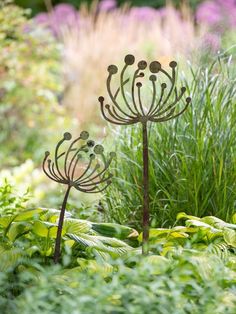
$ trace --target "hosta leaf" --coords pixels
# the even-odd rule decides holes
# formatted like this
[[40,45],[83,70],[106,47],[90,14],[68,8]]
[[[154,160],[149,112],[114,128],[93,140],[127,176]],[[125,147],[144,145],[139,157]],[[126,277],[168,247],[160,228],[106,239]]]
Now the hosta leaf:
[[38,218],[40,213],[43,211],[42,209],[38,208],[39,209],[30,210],[21,212],[18,214],[16,216],[14,220],[17,221],[23,221],[28,220],[34,218]]
[[[40,217],[40,220],[48,221],[54,223],[57,221],[60,215],[60,210],[48,208],[41,208],[42,210]],[[72,215],[70,213],[66,211],[65,213],[65,217],[68,218]]]
[[178,213],[176,218],[177,220],[184,219],[188,219],[192,220],[191,219],[195,220],[199,220],[200,222],[201,218],[194,216],[188,215],[184,212],[179,212],[181,213]]
[[208,216],[201,218],[201,221],[213,226],[213,227],[221,229],[227,228],[236,229],[236,225],[234,224],[227,223],[224,221],[216,217],[212,216]]
[[113,266],[106,262],[100,263],[99,263],[95,260],[90,260],[79,258],[78,257],[77,261],[80,266],[81,270],[93,274],[93,273],[97,273],[102,274],[102,276],[106,277],[111,274],[112,274],[113,270]]
[[113,247],[121,247],[132,248],[129,245],[124,242],[120,240],[115,238],[111,238],[103,236],[96,236],[97,239],[106,244]]
[[117,257],[122,255],[133,248],[130,247],[125,243],[119,240],[105,237],[97,236],[86,234],[81,233],[76,235],[72,234],[67,234],[68,237],[81,245],[84,249],[89,249],[91,252],[91,249],[96,249],[97,251],[101,251],[107,253],[108,253],[113,257]]
[[214,276],[214,268],[215,270],[218,263],[219,263],[217,257],[212,257],[214,256],[209,257],[205,255],[193,255],[189,257],[189,260],[191,263],[196,269],[197,273],[202,279],[207,281]]
[[92,223],[92,229],[99,233],[100,234],[109,237],[114,237],[120,239],[134,238],[138,237],[138,233],[136,230],[129,227],[113,223]]
[[40,252],[40,248],[38,246],[34,245],[32,246],[31,246],[27,249],[25,250],[28,256],[32,257],[35,252]]
[[228,248],[229,248],[227,244],[223,242],[222,243],[218,243],[212,244],[211,245],[207,247],[207,251],[208,251],[216,255],[222,259],[225,260],[228,258],[230,253],[229,252]]
[[24,255],[25,255],[24,251],[14,248],[8,250],[3,247],[0,247],[0,257],[1,255],[0,262],[0,271],[3,272],[15,267],[16,266],[24,259]]
[[[39,236],[42,237],[56,238],[57,230],[57,225],[55,224],[43,221],[35,221],[33,225],[32,231]],[[62,235],[66,234],[65,233],[65,230],[62,230]]]
[[83,233],[87,233],[90,231],[91,227],[92,224],[89,221],[76,219],[68,218],[67,217],[64,221],[64,223],[63,228],[64,228],[66,233],[78,234]]
[[236,248],[236,232],[234,230],[225,228],[223,232],[225,242],[231,246],[235,248]]
[[171,261],[163,256],[155,255],[149,255],[151,256],[144,257],[143,261],[141,262],[146,265],[145,266],[148,264],[152,265],[151,270],[152,274],[153,274],[157,275],[162,274],[170,267]]
[[180,232],[190,233],[194,233],[198,231],[198,228],[192,227],[181,226],[177,226],[173,228],[172,229],[172,230]]
[[[152,243],[156,243],[163,242],[163,238],[164,240],[171,237],[172,238],[187,238],[190,236],[186,233],[175,229],[155,228],[157,229],[150,229],[149,232],[149,238]],[[143,232],[142,234],[141,232],[138,238],[139,242],[143,242],[142,241]]]
[[202,229],[208,229],[212,231],[213,233],[217,233],[222,231],[218,229],[217,229],[206,223],[202,221],[196,220],[187,220],[186,222],[186,226],[190,226],[199,227],[200,229],[204,228]]
[[7,228],[14,220],[15,219],[15,215],[10,215],[12,216],[4,216],[0,217],[0,226],[4,227],[2,228]]
[[227,266],[233,270],[236,271],[236,256],[230,256],[228,259]]
[[31,230],[32,226],[30,222],[24,221],[20,221],[18,222],[14,222],[11,224],[9,229],[7,233],[7,237],[8,237],[10,241],[14,241],[17,238],[27,233]]

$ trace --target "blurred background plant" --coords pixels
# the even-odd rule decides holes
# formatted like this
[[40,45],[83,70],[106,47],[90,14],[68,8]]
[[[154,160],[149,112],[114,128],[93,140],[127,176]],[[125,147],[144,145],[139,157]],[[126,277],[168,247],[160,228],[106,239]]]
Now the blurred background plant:
[[66,121],[65,110],[59,105],[57,100],[63,89],[62,83],[63,81],[60,66],[60,46],[50,34],[48,31],[40,27],[36,28],[32,27],[31,23],[27,20],[28,10],[24,10],[14,5],[5,5],[2,3],[0,9],[0,44],[1,48],[0,83],[0,114],[1,133],[0,138],[1,150],[0,154],[1,158],[1,168],[8,166],[18,165],[30,157],[38,164],[44,141],[50,137],[53,141],[54,132],[56,128],[60,129],[59,125],[65,125]]

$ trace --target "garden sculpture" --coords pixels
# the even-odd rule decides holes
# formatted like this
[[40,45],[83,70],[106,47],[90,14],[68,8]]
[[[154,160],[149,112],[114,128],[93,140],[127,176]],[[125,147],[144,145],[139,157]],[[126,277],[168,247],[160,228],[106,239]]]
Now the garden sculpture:
[[[108,67],[108,75],[106,85],[111,104],[105,103],[104,97],[100,96],[98,99],[100,103],[102,115],[108,122],[118,125],[130,125],[138,123],[142,123],[143,153],[143,216],[142,220],[143,230],[143,235],[142,254],[148,254],[149,226],[149,171],[148,167],[149,163],[148,138],[148,122],[164,122],[179,116],[185,111],[191,102],[191,97],[186,97],[184,105],[179,103],[186,91],[186,87],[181,87],[179,92],[176,86],[176,71],[177,63],[172,60],[169,64],[172,73],[167,72],[157,60],[150,63],[148,71],[146,61],[142,61],[138,62],[137,66],[133,73],[132,77],[127,73],[127,69],[135,63],[135,57],[132,55],[127,55],[124,60],[125,64],[123,68],[120,72],[120,76],[118,80],[112,84],[112,79],[118,72],[118,68],[115,64]],[[145,76],[148,73],[150,75],[148,79],[151,83],[151,93],[150,102],[142,91],[142,86],[148,83]],[[159,79],[167,81],[161,83]],[[117,83],[117,87],[113,86]]]
[[[89,132],[83,131],[78,138],[71,141],[72,137],[70,133],[66,132],[63,137],[56,146],[53,160],[49,158],[50,154],[49,151],[45,152],[45,157],[43,161],[43,171],[50,179],[58,183],[67,185],[67,188],[61,208],[58,225],[54,255],[54,262],[58,264],[60,257],[61,238],[64,218],[68,197],[71,189],[73,187],[79,191],[87,193],[99,193],[106,189],[111,182],[112,174],[107,171],[113,158],[115,157],[115,153],[111,152],[108,158],[104,155],[104,149],[102,145],[95,145],[94,141],[89,139]],[[70,142],[65,149],[61,149],[62,144],[66,145],[65,142]]]

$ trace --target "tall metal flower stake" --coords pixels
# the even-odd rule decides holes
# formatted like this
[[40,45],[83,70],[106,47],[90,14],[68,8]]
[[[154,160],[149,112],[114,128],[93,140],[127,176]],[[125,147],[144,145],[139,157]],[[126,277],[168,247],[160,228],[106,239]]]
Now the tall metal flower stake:
[[[72,137],[70,133],[66,132],[61,140],[57,143],[52,161],[49,157],[50,155],[49,151],[45,152],[45,156],[42,167],[45,174],[52,180],[58,183],[67,185],[67,188],[61,208],[58,225],[54,255],[54,262],[58,264],[60,257],[61,237],[66,206],[69,194],[72,187],[79,191],[87,193],[98,193],[104,191],[111,182],[112,174],[107,171],[110,165],[112,160],[115,156],[114,152],[110,153],[108,159],[105,155],[103,146],[95,143],[93,140],[89,140],[89,132],[83,131],[78,138],[71,141]],[[66,149],[62,149],[66,142],[68,142]]]
[[[143,150],[143,237],[142,254],[148,254],[149,226],[149,171],[148,130],[148,122],[164,122],[179,116],[187,109],[191,101],[190,97],[186,98],[182,108],[179,102],[186,91],[186,87],[181,87],[179,92],[176,86],[176,70],[177,64],[174,60],[169,63],[170,73],[164,69],[158,61],[151,62],[149,66],[149,72],[147,69],[147,62],[143,60],[138,62],[132,76],[126,74],[128,68],[135,63],[135,57],[132,55],[127,55],[124,60],[125,64],[121,71],[118,82],[118,86],[112,88],[112,77],[118,72],[118,68],[115,64],[108,67],[108,75],[106,83],[107,91],[112,104],[105,104],[105,99],[101,95],[98,99],[100,103],[102,115],[109,122],[118,125],[130,125],[138,123],[142,124]],[[145,88],[151,88],[151,96],[149,101],[141,92],[146,73],[150,74],[149,79],[151,84]],[[161,78],[165,78],[166,82],[159,82]]]

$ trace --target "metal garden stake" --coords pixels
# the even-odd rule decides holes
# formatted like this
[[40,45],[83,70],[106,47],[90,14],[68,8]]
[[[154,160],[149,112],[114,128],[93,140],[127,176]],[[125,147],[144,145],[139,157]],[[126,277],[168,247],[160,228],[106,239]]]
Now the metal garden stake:
[[65,212],[69,193],[72,187],[82,192],[89,193],[98,193],[103,191],[111,182],[112,175],[107,170],[115,154],[112,151],[107,159],[104,153],[104,149],[102,145],[95,145],[94,140],[88,140],[89,136],[89,132],[83,131],[79,137],[68,143],[66,149],[61,149],[61,146],[72,139],[72,135],[69,133],[64,133],[63,137],[56,146],[53,160],[49,158],[50,154],[49,151],[45,152],[45,156],[42,167],[45,174],[52,180],[59,183],[67,185],[67,188],[62,205],[59,219],[54,254],[54,262],[58,264],[60,257],[61,236]]
[[[118,72],[118,68],[115,64],[108,67],[108,75],[106,83],[107,91],[112,104],[105,104],[105,98],[100,95],[99,100],[103,117],[108,121],[114,124],[121,125],[130,125],[138,123],[142,123],[143,153],[143,241],[142,250],[143,254],[148,254],[149,226],[149,171],[148,167],[149,163],[148,138],[147,126],[148,122],[164,122],[179,116],[186,110],[191,100],[190,96],[186,98],[182,109],[179,103],[187,88],[181,87],[179,92],[176,86],[176,69],[177,63],[172,60],[169,64],[171,74],[163,68],[159,62],[155,61],[151,62],[149,66],[149,71],[147,71],[147,62],[142,60],[138,62],[137,66],[132,76],[125,74],[128,67],[134,64],[136,58],[132,55],[127,55],[124,60],[125,64],[121,71],[117,87],[112,88],[112,77]],[[145,87],[151,89],[149,102],[147,97],[143,96],[141,92],[145,76],[145,72],[149,72],[149,77],[150,85]],[[167,82],[159,83],[159,77],[165,77]]]

